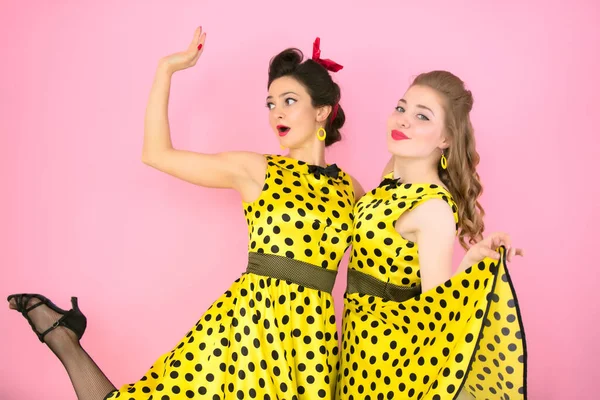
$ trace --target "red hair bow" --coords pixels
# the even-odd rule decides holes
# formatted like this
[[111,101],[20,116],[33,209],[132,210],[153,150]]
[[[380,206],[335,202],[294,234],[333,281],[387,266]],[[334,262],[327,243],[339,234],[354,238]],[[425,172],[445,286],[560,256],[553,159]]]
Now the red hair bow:
[[321,38],[317,37],[313,45],[313,52],[312,59],[324,67],[328,70],[334,72],[341,70],[343,66],[329,59],[320,59],[321,52],[320,47],[320,39]]
[[[337,72],[343,68],[343,66],[329,59],[321,59],[320,38],[318,37],[314,40],[313,49],[312,59],[316,62],[321,65],[329,71],[333,72]],[[338,111],[339,105],[337,102],[332,109],[331,118],[331,122],[336,118]]]

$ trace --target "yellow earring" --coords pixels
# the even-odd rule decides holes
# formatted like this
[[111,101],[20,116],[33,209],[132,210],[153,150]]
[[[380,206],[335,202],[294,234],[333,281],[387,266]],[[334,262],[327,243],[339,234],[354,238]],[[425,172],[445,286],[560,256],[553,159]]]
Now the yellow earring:
[[286,148],[282,145],[280,145],[281,150],[285,150]]
[[447,168],[447,159],[443,153],[442,154],[440,162],[442,169],[446,170]]
[[[326,130],[322,127],[320,127],[317,132],[317,136],[320,141],[324,141],[326,138]],[[321,133],[322,131],[322,135]]]

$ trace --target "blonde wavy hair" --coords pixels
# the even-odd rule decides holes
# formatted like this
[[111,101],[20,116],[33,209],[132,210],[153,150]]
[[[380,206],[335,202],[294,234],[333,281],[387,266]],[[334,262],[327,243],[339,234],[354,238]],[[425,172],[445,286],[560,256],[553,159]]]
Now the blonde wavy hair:
[[480,157],[476,150],[474,132],[470,117],[473,104],[473,98],[471,92],[467,90],[463,81],[448,71],[431,71],[417,76],[411,86],[415,85],[428,87],[436,91],[443,99],[443,107],[445,111],[445,132],[450,146],[443,151],[447,159],[447,169],[443,169],[438,163],[438,173],[442,182],[446,185],[458,207],[458,235],[461,246],[466,249],[481,240],[484,229],[483,217],[485,213],[478,200],[483,190],[479,175],[476,170]]

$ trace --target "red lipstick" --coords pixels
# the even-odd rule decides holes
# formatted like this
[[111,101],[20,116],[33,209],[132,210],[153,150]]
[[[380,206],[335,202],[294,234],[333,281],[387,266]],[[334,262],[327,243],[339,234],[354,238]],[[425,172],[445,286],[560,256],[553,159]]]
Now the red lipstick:
[[277,125],[276,127],[278,131],[280,137],[286,136],[288,132],[292,129],[284,125]]
[[391,135],[392,139],[399,141],[400,140],[404,140],[411,139],[404,134],[404,133],[398,130],[392,130]]

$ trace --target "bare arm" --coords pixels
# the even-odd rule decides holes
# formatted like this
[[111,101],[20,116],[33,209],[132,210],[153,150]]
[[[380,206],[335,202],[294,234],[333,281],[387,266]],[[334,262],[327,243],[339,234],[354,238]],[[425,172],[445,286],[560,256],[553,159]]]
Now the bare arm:
[[198,44],[204,44],[205,34],[201,34],[201,30],[197,29],[192,42],[186,51],[168,56],[161,60],[152,86],[145,114],[144,137],[142,156],[142,161],[149,166],[173,176],[200,186],[215,188],[231,188],[237,190],[246,202],[258,196],[262,188],[266,166],[266,160],[259,154],[248,152],[230,152],[214,154],[207,154],[175,149],[171,141],[168,117],[168,107],[172,74],[176,71],[194,66],[203,50],[198,50]]
[[[427,201],[412,211],[408,223],[412,225],[418,246],[421,275],[422,292],[425,292],[443,283],[452,277],[452,259],[455,240],[455,223],[453,214],[447,203],[440,199],[435,199]],[[463,258],[457,270],[458,274],[487,257],[495,260],[499,259],[500,255],[497,250],[499,246],[504,245],[507,249],[507,260],[511,261],[514,256],[523,256],[523,249],[511,247],[511,236],[502,232],[496,232],[488,236],[470,248]]]
[[420,205],[407,215],[404,228],[412,231],[417,241],[420,264],[422,291],[424,292],[443,283],[452,276],[452,259],[455,240],[455,223],[452,211],[446,202],[440,199],[431,199]]

